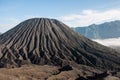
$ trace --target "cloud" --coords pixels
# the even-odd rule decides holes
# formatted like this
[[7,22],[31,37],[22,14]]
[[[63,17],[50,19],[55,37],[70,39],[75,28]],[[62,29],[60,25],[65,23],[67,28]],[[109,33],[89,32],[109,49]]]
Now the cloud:
[[120,36],[119,38],[115,38],[105,39],[98,39],[92,41],[95,41],[106,46],[120,46]]
[[59,19],[66,23],[68,25],[72,27],[81,26],[86,26],[91,24],[95,24],[93,23],[98,24],[105,22],[116,20],[120,20],[120,9],[113,9],[111,10],[102,11],[92,10],[84,10],[80,13],[76,14],[72,14],[64,16],[59,17]]
[[3,20],[7,23],[0,23],[0,32],[4,33],[5,32],[13,27],[14,27],[21,22],[21,20],[17,18],[10,18]]
[[13,23],[17,23],[21,21],[17,18],[10,18],[7,20]]

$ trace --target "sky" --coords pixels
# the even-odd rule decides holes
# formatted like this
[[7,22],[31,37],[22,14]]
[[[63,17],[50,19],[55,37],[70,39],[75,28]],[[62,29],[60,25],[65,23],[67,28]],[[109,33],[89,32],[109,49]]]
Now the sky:
[[52,18],[57,19],[61,21],[71,27],[85,26],[93,24],[98,24],[102,23],[116,20],[120,20],[120,0],[0,0],[0,32],[4,33],[5,32],[10,29],[14,27],[21,22],[27,19],[32,18],[38,17],[39,18],[43,17],[48,18]]

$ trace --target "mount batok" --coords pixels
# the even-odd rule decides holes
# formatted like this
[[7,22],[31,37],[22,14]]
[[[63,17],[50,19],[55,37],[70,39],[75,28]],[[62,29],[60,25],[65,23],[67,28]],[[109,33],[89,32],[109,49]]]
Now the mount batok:
[[15,27],[5,33],[4,32],[1,36],[0,34],[0,67],[6,67],[11,66],[18,67],[24,64],[28,64],[47,65],[61,66],[60,67],[67,65],[75,66],[76,65],[84,65],[98,68],[102,69],[113,70],[120,70],[120,54],[114,50],[92,41],[85,37],[75,32],[66,25],[58,20],[45,18],[34,18],[27,20],[19,24]]

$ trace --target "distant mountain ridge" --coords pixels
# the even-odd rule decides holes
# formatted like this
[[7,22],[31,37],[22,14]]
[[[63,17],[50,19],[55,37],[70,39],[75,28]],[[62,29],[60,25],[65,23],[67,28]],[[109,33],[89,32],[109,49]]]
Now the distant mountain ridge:
[[87,37],[87,38],[94,39],[100,39],[115,38],[120,37],[120,20],[115,20],[117,21],[108,22],[102,23],[104,24],[98,24],[100,25],[93,24],[88,26],[82,27],[78,27],[74,28],[75,31]]

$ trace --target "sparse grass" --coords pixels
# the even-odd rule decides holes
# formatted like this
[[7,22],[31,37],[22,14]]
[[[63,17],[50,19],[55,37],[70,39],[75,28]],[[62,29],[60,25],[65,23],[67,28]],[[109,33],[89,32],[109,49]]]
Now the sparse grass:
[[[1,68],[0,71],[0,80],[74,80],[80,76],[84,76],[85,78],[85,75],[92,75],[92,72],[87,70],[88,71],[83,70],[83,68],[80,69],[79,67],[79,69],[73,68],[73,70],[65,71],[60,72],[58,67],[45,65],[44,66],[32,65],[23,65],[22,67],[18,68]],[[99,79],[102,80],[120,80],[116,77],[110,76],[104,79]]]
[[0,80],[38,80],[43,79],[43,80],[54,74],[58,73],[58,71],[57,67],[50,66],[44,65],[46,66],[38,66],[32,65],[34,66],[23,66],[20,68],[14,68],[10,69],[6,68],[1,68],[0,71]]

